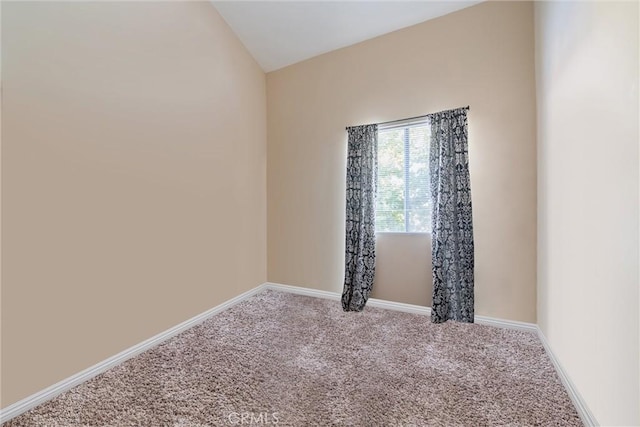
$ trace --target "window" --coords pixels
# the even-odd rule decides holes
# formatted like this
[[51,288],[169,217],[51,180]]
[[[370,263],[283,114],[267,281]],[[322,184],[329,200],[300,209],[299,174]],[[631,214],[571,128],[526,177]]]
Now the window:
[[376,207],[376,232],[430,232],[431,226],[431,213],[429,167],[429,127],[425,120],[419,122],[407,123],[397,123],[385,126],[381,125],[378,131],[378,185]]

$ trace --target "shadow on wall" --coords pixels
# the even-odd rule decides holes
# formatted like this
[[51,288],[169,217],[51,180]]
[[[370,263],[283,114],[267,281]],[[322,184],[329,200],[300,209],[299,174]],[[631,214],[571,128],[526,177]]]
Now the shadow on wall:
[[427,233],[376,233],[376,274],[371,296],[373,298],[425,306],[431,306],[432,299],[431,246],[431,235]]

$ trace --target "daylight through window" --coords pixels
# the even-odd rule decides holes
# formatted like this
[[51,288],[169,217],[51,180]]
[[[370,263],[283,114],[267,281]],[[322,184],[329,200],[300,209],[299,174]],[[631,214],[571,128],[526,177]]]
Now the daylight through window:
[[429,167],[429,131],[428,124],[424,120],[420,122],[380,126],[378,133],[378,185],[376,207],[376,232],[430,232],[431,224],[431,213]]

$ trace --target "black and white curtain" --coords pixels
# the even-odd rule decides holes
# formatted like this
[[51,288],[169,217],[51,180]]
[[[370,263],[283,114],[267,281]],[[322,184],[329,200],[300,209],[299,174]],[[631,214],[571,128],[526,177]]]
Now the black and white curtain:
[[432,255],[433,283],[432,322],[439,323],[451,320],[474,323],[474,247],[468,151],[467,108],[462,108],[429,115],[431,131],[430,154],[430,168],[432,207]]
[[375,270],[375,198],[377,186],[377,124],[348,127],[348,149],[346,183],[346,232],[345,255],[345,271],[344,288],[342,296],[343,311],[359,311],[363,310],[372,288]]

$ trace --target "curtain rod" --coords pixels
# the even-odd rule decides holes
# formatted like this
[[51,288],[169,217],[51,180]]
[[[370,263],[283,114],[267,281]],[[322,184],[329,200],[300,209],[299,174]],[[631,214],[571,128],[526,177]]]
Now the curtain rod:
[[[462,107],[453,109],[445,110],[439,112],[433,113],[407,118],[376,123],[374,124],[383,125],[389,124],[397,122],[415,120],[428,117],[437,114],[460,109],[469,110],[470,110],[470,106],[465,106],[467,107]],[[344,129],[347,130],[351,127],[356,127],[354,126],[348,126]]]

